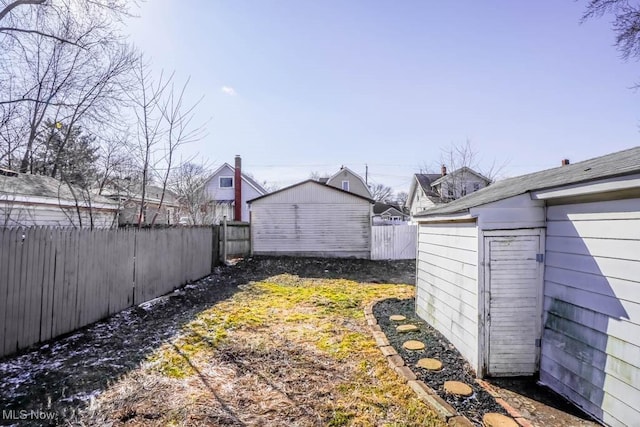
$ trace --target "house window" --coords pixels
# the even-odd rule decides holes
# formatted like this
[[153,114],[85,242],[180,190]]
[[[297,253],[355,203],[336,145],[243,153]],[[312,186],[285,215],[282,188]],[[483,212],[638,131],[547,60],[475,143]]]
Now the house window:
[[233,177],[219,177],[219,188],[232,188],[233,186]]
[[480,188],[480,183],[476,182],[472,184],[474,185],[473,186],[474,192],[479,190]]
[[346,181],[342,181],[342,189],[346,191],[349,191],[349,181],[345,180]]
[[451,197],[455,196],[454,195],[453,189],[449,188],[448,191],[448,195]]

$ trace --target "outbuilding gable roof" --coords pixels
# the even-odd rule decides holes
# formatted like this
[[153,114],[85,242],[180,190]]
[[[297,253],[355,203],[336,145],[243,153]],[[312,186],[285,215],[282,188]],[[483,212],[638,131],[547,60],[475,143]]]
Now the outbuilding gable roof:
[[[84,204],[84,199],[82,195],[87,193],[83,190],[73,186],[70,188],[67,184],[52,177],[41,175],[36,175],[20,173],[0,173],[0,195],[3,200],[9,200],[27,197],[28,198],[36,197],[51,200],[51,204],[59,204],[61,201],[75,203],[77,197],[80,204]],[[114,205],[117,210],[117,203],[102,196],[91,194],[91,204]]]
[[640,146],[584,161],[507,179],[496,182],[475,192],[446,204],[437,206],[415,215],[415,217],[425,217],[437,215],[460,213],[475,207],[532,191],[546,189],[571,184],[583,183],[594,180],[631,174],[640,172]]
[[307,179],[307,180],[294,184],[261,196],[255,198],[247,201],[250,205],[251,203],[274,195],[293,188],[309,183],[312,183],[331,190],[350,195],[350,196],[369,201],[371,204],[376,203],[373,199],[362,196],[358,194],[347,191],[328,185],[319,182],[313,179]]

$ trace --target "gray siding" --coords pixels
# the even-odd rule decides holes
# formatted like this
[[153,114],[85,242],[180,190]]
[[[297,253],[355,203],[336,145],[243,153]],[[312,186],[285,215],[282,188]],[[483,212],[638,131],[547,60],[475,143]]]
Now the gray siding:
[[[8,202],[0,201],[0,227],[13,227],[20,226],[24,227],[37,226],[46,226],[79,227],[80,223],[76,209],[72,207],[60,207],[57,200],[53,200],[50,205],[43,205],[25,204],[17,202]],[[110,210],[94,209],[90,216],[88,209],[81,208],[80,213],[83,228],[90,227],[92,216],[94,228],[110,228],[117,225],[116,215],[118,210]]]
[[463,223],[459,224],[419,224],[418,237],[416,308],[417,314],[442,333],[461,353],[471,364],[474,369],[478,369],[478,232],[476,223]]
[[371,195],[368,189],[365,185],[361,178],[352,173],[348,169],[344,169],[327,181],[327,184],[336,188],[342,189],[342,181],[349,181],[349,191],[355,194],[365,197],[370,198]]
[[252,203],[251,226],[253,254],[276,254],[285,255],[346,257],[369,258],[371,241],[371,204],[367,201],[311,182],[269,196]]
[[612,426],[637,425],[640,415],[640,282],[640,199],[624,200],[556,206],[550,206],[547,211],[548,224],[546,246],[544,321],[541,366],[541,380],[597,418]]

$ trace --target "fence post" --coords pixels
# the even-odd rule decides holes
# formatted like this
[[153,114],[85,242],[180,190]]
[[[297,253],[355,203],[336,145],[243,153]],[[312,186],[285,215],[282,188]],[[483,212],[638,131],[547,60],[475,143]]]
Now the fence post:
[[215,266],[219,265],[220,255],[219,247],[220,239],[220,225],[212,225],[212,249],[211,270],[212,274]]
[[221,259],[223,263],[226,263],[227,257],[227,240],[228,236],[227,231],[227,218],[225,215],[223,218],[223,227],[222,231],[223,235],[222,258],[223,259]]

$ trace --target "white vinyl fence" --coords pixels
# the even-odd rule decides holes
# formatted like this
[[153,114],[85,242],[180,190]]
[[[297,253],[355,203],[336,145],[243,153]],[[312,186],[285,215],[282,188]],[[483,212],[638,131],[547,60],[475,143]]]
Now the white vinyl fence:
[[109,230],[66,229],[38,227],[28,228],[0,229],[0,356],[10,354],[29,345],[55,337],[96,321],[129,307],[165,294],[187,282],[207,275],[211,272],[214,234],[211,227],[145,230],[131,229]]
[[393,225],[389,226],[372,226],[372,233],[371,256],[371,260],[390,260],[415,259],[416,255],[417,229],[417,225]]

